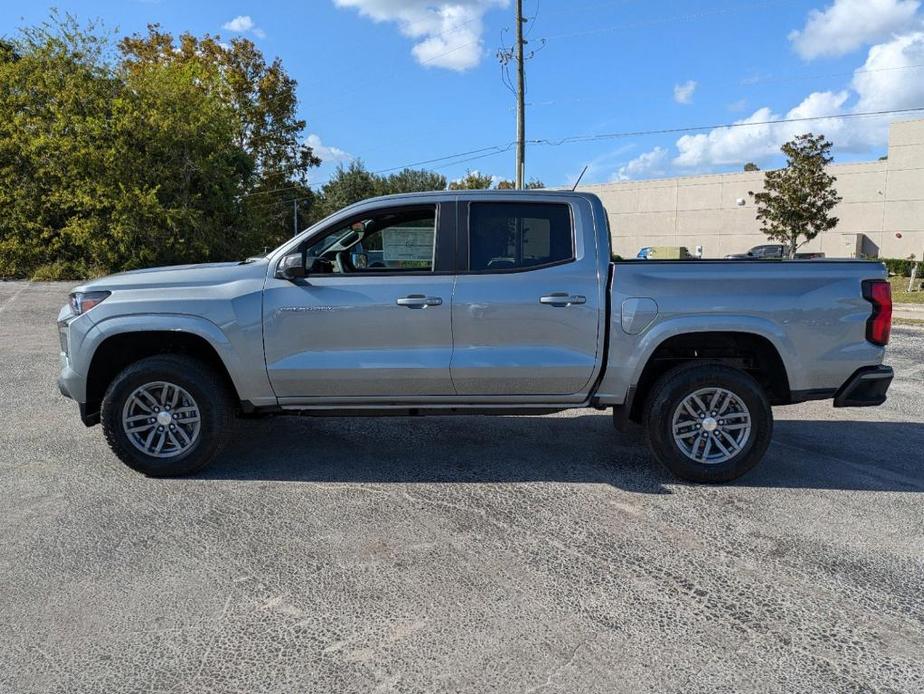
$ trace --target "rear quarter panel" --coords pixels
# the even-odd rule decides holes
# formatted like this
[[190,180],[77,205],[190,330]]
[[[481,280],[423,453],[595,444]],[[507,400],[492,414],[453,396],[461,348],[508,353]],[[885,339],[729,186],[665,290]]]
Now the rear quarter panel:
[[[872,306],[862,298],[861,281],[887,277],[883,264],[864,261],[795,261],[771,262],[723,260],[719,261],[631,261],[615,263],[614,272],[608,365],[597,395],[604,404],[624,403],[628,388],[637,382],[650,356],[665,339],[684,333],[723,331],[753,333],[767,338],[778,351],[785,365],[791,390],[837,389],[859,366],[881,364],[885,350],[865,341],[866,322]],[[623,313],[639,302],[628,301],[640,297],[651,298],[657,305],[657,315],[637,334],[628,334],[623,327]]]

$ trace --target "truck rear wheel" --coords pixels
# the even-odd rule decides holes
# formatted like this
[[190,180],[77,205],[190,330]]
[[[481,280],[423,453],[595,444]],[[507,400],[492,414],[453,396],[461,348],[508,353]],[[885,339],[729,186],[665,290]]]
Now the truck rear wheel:
[[191,474],[205,467],[217,456],[228,437],[232,424],[233,412],[231,399],[221,377],[205,363],[189,357],[178,355],[159,355],[143,359],[131,365],[118,374],[108,388],[102,403],[101,420],[104,433],[110,447],[120,460],[133,469],[152,477],[167,477]]
[[646,403],[645,416],[649,446],[654,456],[676,476],[692,482],[718,483],[734,480],[753,468],[763,457],[771,439],[773,424],[772,410],[763,389],[752,377],[743,371],[720,363],[702,363],[690,362],[668,371],[655,384]]

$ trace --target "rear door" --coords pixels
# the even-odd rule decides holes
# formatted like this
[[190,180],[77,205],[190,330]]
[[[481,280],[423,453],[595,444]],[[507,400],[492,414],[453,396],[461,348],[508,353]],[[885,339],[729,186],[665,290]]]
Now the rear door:
[[414,401],[427,396],[454,395],[449,369],[452,346],[451,320],[452,270],[455,223],[455,203],[440,204],[377,208],[343,220],[313,235],[302,245],[313,265],[305,279],[293,282],[271,276],[264,292],[264,342],[267,367],[271,383],[282,404],[379,399]]
[[461,270],[456,282],[452,310],[454,347],[450,370],[455,389],[460,396],[552,396],[553,401],[587,393],[596,370],[605,297],[599,289],[600,281],[594,244],[587,243],[575,224],[593,224],[578,208],[577,198],[538,197],[525,203],[522,197],[509,201],[491,200],[460,202],[458,261]]

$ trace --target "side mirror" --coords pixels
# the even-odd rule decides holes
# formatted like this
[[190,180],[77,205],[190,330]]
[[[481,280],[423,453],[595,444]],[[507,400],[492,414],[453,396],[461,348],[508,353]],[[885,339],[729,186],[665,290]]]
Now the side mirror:
[[279,263],[276,273],[276,278],[292,281],[308,276],[305,252],[296,252],[284,256]]

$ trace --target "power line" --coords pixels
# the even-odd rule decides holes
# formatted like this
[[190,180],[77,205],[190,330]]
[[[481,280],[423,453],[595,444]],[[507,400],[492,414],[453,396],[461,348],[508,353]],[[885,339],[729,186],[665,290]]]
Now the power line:
[[[727,123],[707,125],[578,135],[555,139],[544,138],[525,140],[526,144],[557,147],[570,144],[601,141],[610,139],[696,132],[717,129],[751,127],[815,121],[875,117],[889,115],[897,115],[924,111],[922,107],[829,115]],[[370,173],[378,175],[395,171],[431,164],[439,164],[432,169],[439,169],[502,154],[508,152],[517,145],[517,140],[503,144],[493,145],[377,170]],[[320,182],[312,182],[308,184],[312,189],[321,188],[332,180],[328,179]],[[293,199],[261,203],[266,205],[291,204]],[[291,186],[271,191],[257,191],[260,192],[278,192],[298,188],[302,186]],[[300,201],[309,198],[296,198]]]
[[[878,111],[793,118],[786,118],[761,121],[753,121],[658,129],[615,132],[570,136],[556,140],[547,138],[526,140],[529,145],[554,146],[583,142],[590,142],[609,139],[667,134],[676,134],[724,128],[734,128],[772,125],[788,123],[893,115],[924,111],[923,107],[884,110]],[[516,145],[516,140],[504,144],[500,144],[415,162],[379,170],[373,173],[383,173],[438,162],[448,162],[444,167],[507,152]],[[476,154],[464,160],[458,158]]]
[[606,133],[574,136],[565,137],[559,140],[542,139],[528,141],[532,144],[541,144],[555,146],[579,142],[589,142],[628,137],[683,133],[724,128],[733,128],[772,125],[789,123],[856,118],[871,117],[924,111],[924,106],[915,108],[895,109],[866,112],[792,118],[785,118],[760,121],[747,121],[721,124],[673,128]]

